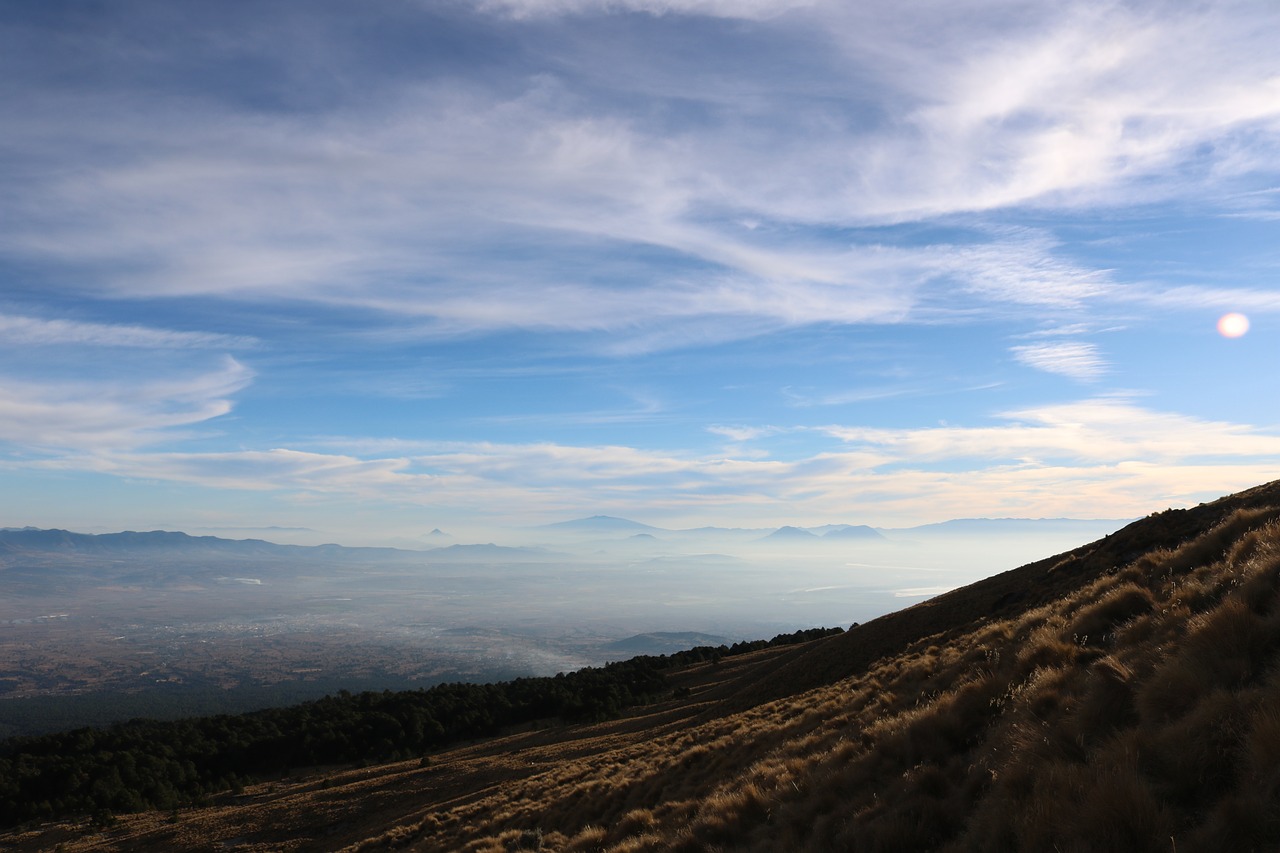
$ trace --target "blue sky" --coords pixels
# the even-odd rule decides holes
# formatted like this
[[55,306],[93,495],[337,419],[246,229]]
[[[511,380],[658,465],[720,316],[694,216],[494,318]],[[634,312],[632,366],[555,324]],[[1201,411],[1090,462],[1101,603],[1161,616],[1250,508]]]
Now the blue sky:
[[[902,526],[963,516],[1124,517],[1197,502],[1280,476],[1280,417],[1275,400],[1280,280],[1280,13],[1273,2],[787,2],[783,0],[477,0],[473,2],[41,2],[6,3],[0,40],[0,503],[5,523],[84,529],[306,527],[341,542],[406,541],[437,527],[464,532],[605,513],[671,527],[847,523]],[[1227,339],[1215,327],[1228,311],[1248,316],[1248,334]]]

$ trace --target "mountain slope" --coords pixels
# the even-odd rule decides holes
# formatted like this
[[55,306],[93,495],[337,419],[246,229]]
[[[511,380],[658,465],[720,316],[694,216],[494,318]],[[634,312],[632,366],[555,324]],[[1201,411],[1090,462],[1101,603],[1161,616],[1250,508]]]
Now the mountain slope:
[[805,529],[792,526],[784,526],[770,533],[758,541],[777,541],[781,540],[800,541],[811,541],[819,538],[812,533]]
[[881,540],[885,538],[880,532],[866,525],[851,525],[846,527],[837,528],[822,534],[824,539],[839,540],[843,539],[860,540]]
[[15,849],[118,850],[206,849],[495,851],[521,849],[590,851],[729,850],[1243,850],[1280,848],[1280,483],[1274,483],[1192,509],[1153,515],[1088,546],[1008,572],[824,640],[697,666],[680,673],[673,697],[609,724],[527,731],[413,762],[306,777],[175,816],[131,816],[105,835],[69,826],[0,838]]
[[1186,510],[1170,510],[1143,518],[1093,543],[1010,570],[855,627],[844,636],[807,651],[804,660],[788,667],[778,679],[750,686],[745,692],[747,702],[786,695],[858,673],[875,660],[921,637],[935,635],[944,641],[983,622],[1011,616],[1048,603],[1113,570],[1157,549],[1176,547],[1211,530],[1242,509],[1280,507],[1280,480]]
[[659,528],[627,519],[600,515],[590,517],[542,525],[540,529],[554,531],[560,531],[584,534],[605,534],[628,533],[651,531],[657,531]]

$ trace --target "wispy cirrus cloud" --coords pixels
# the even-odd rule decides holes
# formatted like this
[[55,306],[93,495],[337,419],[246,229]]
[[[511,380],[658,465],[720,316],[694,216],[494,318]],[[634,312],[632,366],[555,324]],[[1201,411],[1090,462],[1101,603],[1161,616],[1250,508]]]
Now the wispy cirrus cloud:
[[[553,68],[518,64],[501,84],[459,86],[447,75],[389,80],[378,98],[319,111],[251,111],[221,102],[122,95],[106,108],[61,91],[47,96],[62,106],[9,116],[8,162],[29,178],[15,184],[3,246],[12,254],[97,269],[95,288],[127,298],[206,295],[251,302],[297,300],[372,309],[392,322],[418,317],[424,334],[514,329],[624,333],[633,350],[684,344],[709,323],[717,340],[812,322],[902,323],[924,302],[965,309],[973,297],[1016,305],[1076,306],[1114,292],[1106,274],[1062,257],[1052,240],[1011,233],[967,243],[901,246],[819,237],[794,240],[795,226],[842,229],[1027,205],[1073,208],[1082,199],[1113,205],[1192,192],[1221,174],[1271,168],[1270,129],[1280,118],[1271,52],[1240,47],[1269,44],[1276,22],[1253,6],[1208,7],[1155,17],[1120,3],[1097,9],[974,4],[911,18],[877,3],[852,12],[837,4],[809,3],[796,20],[774,22],[774,4],[711,2],[566,3],[494,3],[484,7],[527,18],[625,11],[740,17],[757,37],[779,29],[781,60],[804,47],[805,78],[771,85],[772,64],[745,70],[755,101],[734,100],[731,84],[713,75],[671,93],[657,68],[641,68],[625,94],[645,110],[605,101],[588,86],[603,59],[575,30],[560,35],[567,59]],[[708,32],[709,62],[721,61],[736,47],[732,31]],[[29,169],[30,159],[88,163],[81,170]],[[680,121],[676,102],[699,104],[699,120]],[[816,26],[825,34],[823,51],[796,33]],[[975,18],[953,34],[941,26],[964,16]],[[523,24],[507,20],[502,31],[518,41]],[[870,81],[879,93],[870,105],[858,99]],[[629,55],[643,46],[627,40],[615,46]],[[801,94],[819,78],[822,98]],[[156,124],[158,109],[182,119]],[[578,268],[549,260],[579,258]]]
[[74,346],[78,345],[154,349],[239,349],[253,346],[256,342],[253,338],[215,333],[167,330],[135,325],[94,323],[59,319],[44,319],[12,314],[0,314],[0,346]]
[[480,0],[480,8],[521,18],[550,17],[566,15],[601,14],[624,12],[638,12],[656,15],[679,14],[755,20],[775,17],[791,9],[816,5],[817,0]]
[[711,425],[706,428],[708,432],[725,437],[735,442],[745,442],[774,435],[784,431],[782,427],[770,426],[743,426],[721,425]]
[[164,378],[88,381],[48,381],[37,384],[0,376],[0,441],[29,452],[58,453],[70,450],[111,450],[131,448],[187,437],[183,430],[227,414],[232,408],[231,397],[250,383],[254,372],[233,358],[224,357],[217,368],[202,373],[170,376]]
[[1108,366],[1095,345],[1083,342],[1048,342],[1015,346],[1010,349],[1015,358],[1022,363],[1036,369],[1065,376],[1080,381],[1088,382],[1097,380],[1106,373]]
[[1158,307],[1225,311],[1232,310],[1265,313],[1280,311],[1280,292],[1264,287],[1251,288],[1245,287],[1216,287],[1204,285],[1195,285],[1164,288],[1146,287],[1135,289],[1130,296],[1133,302]]
[[[912,104],[905,122],[882,134],[867,154],[882,165],[872,182],[865,206],[889,216],[927,216],[960,210],[985,210],[1029,203],[1042,207],[1124,203],[1199,191],[1207,183],[1252,170],[1270,171],[1280,78],[1273,58],[1262,46],[1274,37],[1276,23],[1260,6],[1246,2],[1158,10],[1132,3],[1031,5],[1019,3],[934,3],[908,20],[875,3],[849,9],[843,19],[862,25],[835,29],[850,55],[882,58],[888,70],[878,80]],[[1175,69],[1166,58],[1185,45]],[[890,156],[880,147],[893,145],[901,155]]]
[[79,469],[125,476],[197,484],[219,489],[339,494],[395,501],[411,490],[418,490],[424,499],[438,496],[429,488],[433,479],[430,475],[410,471],[411,463],[408,459],[365,459],[343,454],[326,454],[280,448],[270,450],[199,453],[148,452],[71,457],[39,463],[46,468]]
[[[875,429],[834,426],[813,429],[837,440],[831,447],[790,458],[758,458],[750,454],[660,451],[621,445],[580,446],[544,443],[345,441],[365,453],[277,450],[204,453],[161,452],[73,455],[29,464],[195,484],[221,489],[282,492],[307,500],[359,497],[364,502],[443,508],[493,522],[537,521],[592,506],[601,512],[668,516],[673,523],[734,523],[772,519],[854,521],[884,525],[919,522],[921,502],[930,504],[930,518],[1043,515],[1121,517],[1150,511],[1153,494],[1173,504],[1202,499],[1206,491],[1251,485],[1261,477],[1280,476],[1280,435],[1243,424],[1205,420],[1139,407],[1123,399],[1099,398],[1005,413],[992,425],[905,429]],[[717,433],[744,440],[769,431],[724,430]]]
[[1019,459],[1038,466],[1086,462],[1144,462],[1174,464],[1234,458],[1280,458],[1280,437],[1248,425],[1206,420],[1179,414],[1145,409],[1121,397],[1100,397],[1077,402],[1010,411],[999,416],[1006,423],[979,427],[948,426],[905,430],[889,430],[849,427],[830,427],[828,432],[853,446],[885,453],[899,460],[924,462],[947,459]]

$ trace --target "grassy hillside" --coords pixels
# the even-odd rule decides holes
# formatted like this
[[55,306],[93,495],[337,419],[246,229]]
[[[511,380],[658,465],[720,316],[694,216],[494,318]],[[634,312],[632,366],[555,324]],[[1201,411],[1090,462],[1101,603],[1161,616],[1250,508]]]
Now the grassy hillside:
[[770,648],[678,672],[678,696],[609,723],[519,733],[435,755],[431,761],[332,771],[256,787],[207,807],[125,818],[106,833],[70,823],[0,838],[0,848],[83,850],[609,850],[1269,850],[1280,845],[1280,486],[1271,484],[1197,508],[1156,514],[1087,547],[1014,570],[829,638],[800,646]]

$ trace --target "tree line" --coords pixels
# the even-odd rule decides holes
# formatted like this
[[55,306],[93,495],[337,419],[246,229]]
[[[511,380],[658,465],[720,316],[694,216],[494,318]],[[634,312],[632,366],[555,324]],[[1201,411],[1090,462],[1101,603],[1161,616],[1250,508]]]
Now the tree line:
[[137,719],[104,727],[12,739],[0,744],[0,827],[85,814],[107,819],[109,815],[153,809],[169,810],[206,801],[209,796],[306,767],[400,760],[424,755],[459,742],[496,735],[503,730],[540,721],[591,722],[618,717],[625,709],[671,695],[666,676],[674,668],[839,633],[841,629],[817,628],[756,641],[697,648],[668,655],[644,656],[549,677],[533,677],[489,684],[447,683],[420,690],[340,693],[302,704],[235,715],[225,714],[170,721]]

